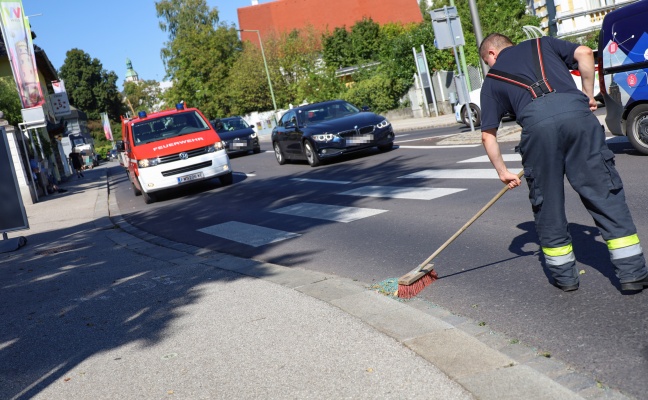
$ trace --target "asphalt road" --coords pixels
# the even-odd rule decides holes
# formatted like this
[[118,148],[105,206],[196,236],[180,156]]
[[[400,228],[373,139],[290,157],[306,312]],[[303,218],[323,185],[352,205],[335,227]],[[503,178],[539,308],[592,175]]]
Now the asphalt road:
[[[234,185],[222,188],[217,180],[163,195],[158,202],[147,206],[140,197],[134,197],[122,169],[115,162],[111,169],[111,188],[126,219],[137,227],[163,237],[245,257],[332,273],[370,284],[401,276],[425,259],[497,193],[502,184],[487,173],[491,168],[480,146],[444,148],[434,146],[441,137],[458,132],[458,127],[404,133],[397,136],[399,148],[387,153],[371,151],[339,160],[313,169],[304,162],[278,166],[271,152],[231,158],[235,174]],[[559,359],[605,383],[638,398],[646,398],[648,369],[648,293],[622,295],[609,263],[607,249],[575,192],[567,188],[567,213],[581,276],[581,289],[565,294],[552,286],[542,266],[525,187],[507,193],[435,260],[435,267],[441,278],[418,296],[454,312],[484,323],[493,329]],[[645,180],[646,158],[637,154],[625,140],[610,140],[641,238],[648,238],[648,197]],[[520,168],[513,151],[514,143],[503,143],[501,152],[511,155],[510,168]],[[274,235],[274,242],[267,242],[267,234]]]

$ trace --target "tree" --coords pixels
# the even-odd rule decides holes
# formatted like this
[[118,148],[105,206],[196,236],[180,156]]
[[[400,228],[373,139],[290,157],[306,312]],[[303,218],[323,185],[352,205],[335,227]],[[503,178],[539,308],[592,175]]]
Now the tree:
[[[269,110],[273,108],[267,79],[261,79],[261,77],[266,77],[266,73],[260,49],[247,41],[244,45],[242,52],[233,64],[225,87],[228,98],[227,101],[233,115],[241,115],[252,111],[263,110]],[[210,117],[224,116],[226,115],[213,115]]]
[[146,81],[130,82],[126,82],[124,85],[124,89],[123,93],[136,112],[143,110],[149,112],[159,111],[161,103],[161,95],[162,91],[157,81],[153,80],[144,80]]
[[14,126],[23,121],[21,113],[22,106],[15,82],[13,77],[7,76],[5,77],[0,77],[0,103],[1,107],[0,109],[4,114],[3,119],[7,120],[9,124]]
[[224,86],[233,65],[242,49],[236,29],[231,25],[220,23],[217,9],[208,7],[205,0],[163,0],[155,3],[161,29],[168,33],[169,40],[161,52],[166,71],[166,77],[172,79],[173,85],[163,96],[171,105],[183,100],[191,106],[197,106],[206,114],[212,116],[229,114],[230,110]]
[[328,32],[323,34],[322,39],[322,55],[325,62],[328,66],[338,69],[343,67],[355,65],[355,58],[352,52],[350,39],[348,30],[344,27],[337,27],[330,35]]
[[59,77],[65,81],[67,93],[69,98],[70,104],[85,112],[89,119],[99,119],[102,112],[107,112],[111,120],[118,120],[124,109],[120,94],[117,88],[117,75],[112,71],[105,71],[100,61],[81,50],[76,48],[66,52],[66,58],[59,72]]

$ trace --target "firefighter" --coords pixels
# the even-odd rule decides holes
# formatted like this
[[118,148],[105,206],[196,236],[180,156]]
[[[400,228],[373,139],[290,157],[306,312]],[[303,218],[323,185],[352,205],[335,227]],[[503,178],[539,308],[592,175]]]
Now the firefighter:
[[[521,155],[536,227],[545,262],[554,280],[553,285],[564,291],[578,290],[579,279],[564,207],[564,178],[565,174],[592,217],[607,245],[622,291],[639,292],[648,286],[648,271],[635,226],[626,203],[622,181],[614,165],[614,153],[606,146],[604,129],[593,112],[598,107],[593,97],[594,65],[592,50],[587,47],[550,37],[529,40],[514,45],[508,37],[496,33],[486,37],[480,47],[480,57],[491,67],[481,91],[482,121],[482,142],[490,160],[502,181],[511,188],[520,186],[520,179],[506,168],[495,136],[500,120],[505,113],[513,113],[522,128],[521,139],[517,149]],[[582,92],[578,89],[571,76],[570,69],[579,69],[582,79]]]

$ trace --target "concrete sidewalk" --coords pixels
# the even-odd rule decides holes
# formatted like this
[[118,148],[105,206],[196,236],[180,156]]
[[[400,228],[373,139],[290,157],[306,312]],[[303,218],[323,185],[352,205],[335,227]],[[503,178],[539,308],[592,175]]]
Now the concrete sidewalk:
[[[566,365],[468,320],[420,299],[401,301],[359,282],[307,270],[244,259],[170,241],[135,228],[125,220],[110,191],[110,180],[124,178],[115,161],[85,173],[85,178],[74,178],[61,186],[69,191],[47,197],[43,202],[26,206],[31,230],[10,233],[9,237],[26,236],[28,243],[16,251],[0,254],[0,312],[4,329],[0,329],[0,383],[3,399],[127,399],[144,398],[219,399],[347,398],[360,399],[395,398],[420,399],[628,399],[618,392],[604,387],[590,377],[576,373]],[[108,176],[109,171],[119,171],[117,176]]]

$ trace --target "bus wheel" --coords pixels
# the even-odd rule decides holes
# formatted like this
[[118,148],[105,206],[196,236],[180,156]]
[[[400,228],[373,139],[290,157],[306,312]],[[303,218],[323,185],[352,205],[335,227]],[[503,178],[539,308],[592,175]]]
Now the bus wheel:
[[630,142],[636,150],[643,154],[648,155],[648,105],[642,103],[633,109],[628,116],[626,128],[626,133]]

